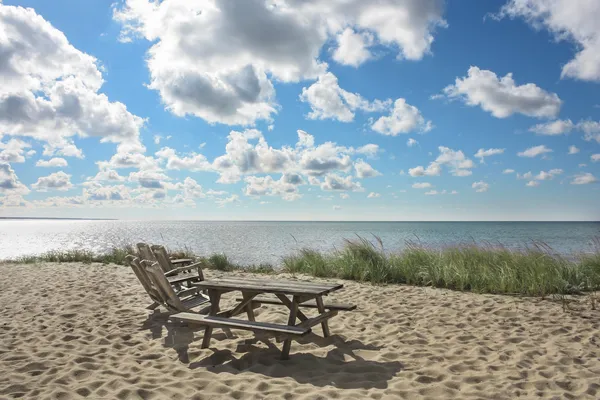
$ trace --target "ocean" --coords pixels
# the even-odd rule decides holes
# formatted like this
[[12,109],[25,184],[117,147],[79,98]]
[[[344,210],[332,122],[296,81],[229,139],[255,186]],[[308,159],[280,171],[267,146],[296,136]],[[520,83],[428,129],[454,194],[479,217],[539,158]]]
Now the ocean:
[[328,251],[342,247],[345,239],[354,239],[359,236],[375,241],[376,236],[382,239],[385,252],[399,251],[406,246],[407,241],[419,242],[427,246],[440,247],[470,243],[502,245],[515,249],[523,248],[537,241],[545,243],[557,253],[567,255],[594,251],[594,239],[600,238],[600,222],[269,222],[243,221],[116,221],[94,220],[0,220],[0,259],[9,259],[21,256],[38,254],[54,250],[87,249],[96,252],[105,252],[114,246],[143,241],[155,244],[162,244],[172,249],[188,248],[200,256],[218,252],[227,254],[231,261],[242,264],[270,263],[279,266],[283,257],[305,247],[323,251]]

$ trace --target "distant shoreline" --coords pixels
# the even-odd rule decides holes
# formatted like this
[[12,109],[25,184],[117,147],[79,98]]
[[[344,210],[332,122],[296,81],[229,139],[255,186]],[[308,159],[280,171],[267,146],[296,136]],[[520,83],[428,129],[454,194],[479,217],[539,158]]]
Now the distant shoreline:
[[98,218],[80,218],[58,217],[0,217],[0,220],[86,220],[109,221],[113,221],[118,219]]

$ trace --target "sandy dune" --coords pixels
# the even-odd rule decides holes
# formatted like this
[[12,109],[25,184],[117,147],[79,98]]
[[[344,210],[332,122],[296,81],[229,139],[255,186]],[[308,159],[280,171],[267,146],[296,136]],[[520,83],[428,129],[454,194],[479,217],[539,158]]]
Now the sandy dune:
[[[274,340],[257,341],[250,332],[236,331],[231,339],[219,330],[215,331],[210,349],[200,349],[202,332],[168,325],[164,317],[143,309],[150,302],[129,268],[113,266],[65,264],[42,264],[31,266],[0,265],[0,398],[104,398],[131,399],[140,398],[207,399],[230,398],[276,399],[451,398],[510,399],[517,398],[600,398],[600,311],[592,311],[588,305],[574,304],[584,310],[565,312],[559,303],[543,300],[469,294],[436,289],[399,286],[379,287],[345,281],[345,289],[335,294],[335,300],[359,304],[359,311],[339,315],[330,321],[332,337],[324,340],[311,335],[301,343],[293,343],[290,361],[280,362],[277,348],[282,346]],[[276,306],[265,306],[257,312],[257,321],[282,322],[286,320],[286,310]],[[208,277],[220,274],[207,270]]]

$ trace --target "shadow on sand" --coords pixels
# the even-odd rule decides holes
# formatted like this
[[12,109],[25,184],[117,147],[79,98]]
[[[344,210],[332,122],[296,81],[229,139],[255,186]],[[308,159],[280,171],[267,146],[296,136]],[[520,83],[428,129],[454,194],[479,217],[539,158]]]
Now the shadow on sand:
[[[213,373],[227,372],[233,374],[244,372],[253,372],[275,378],[289,377],[300,383],[306,383],[318,386],[330,385],[338,388],[353,389],[387,388],[387,382],[404,368],[403,363],[396,361],[383,362],[366,359],[359,354],[379,351],[383,347],[365,344],[357,340],[347,340],[337,334],[324,338],[312,333],[297,340],[289,360],[284,361],[280,360],[280,346],[275,338],[261,335],[248,339],[238,338],[236,353],[215,347],[208,349],[213,353],[204,358],[190,361],[189,348],[192,343],[200,350],[199,338],[193,333],[204,331],[202,327],[184,326],[168,322],[168,314],[156,312],[149,316],[141,328],[150,331],[154,339],[164,338],[164,346],[173,349],[177,352],[179,361],[188,365],[190,369],[204,368]],[[320,347],[335,346],[324,356],[318,356],[308,353],[302,353],[302,345],[309,343],[315,344]],[[217,343],[226,339],[236,339],[236,335],[217,329],[211,337]],[[167,334],[163,336],[164,329]]]

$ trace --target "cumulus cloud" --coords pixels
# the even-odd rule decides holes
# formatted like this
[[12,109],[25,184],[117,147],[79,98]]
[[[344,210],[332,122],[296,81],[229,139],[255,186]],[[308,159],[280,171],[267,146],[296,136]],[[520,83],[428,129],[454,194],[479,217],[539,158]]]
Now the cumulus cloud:
[[580,149],[575,146],[576,145],[573,145],[569,146],[568,154],[571,155],[572,155],[576,154],[580,152]]
[[27,154],[26,150],[32,146],[30,144],[19,139],[11,138],[6,143],[0,142],[0,162],[15,163],[21,163],[25,162]]
[[498,17],[522,18],[537,30],[545,28],[559,40],[568,40],[575,43],[577,51],[576,56],[562,67],[561,78],[565,77],[596,82],[600,81],[600,37],[600,31],[597,24],[600,19],[600,4],[595,0],[510,0],[501,10]]
[[337,174],[327,174],[320,185],[321,189],[327,191],[362,191],[364,190],[359,182],[354,182],[352,176],[348,176],[344,177]]
[[409,147],[413,147],[417,145],[418,143],[418,141],[412,138],[409,138],[407,141],[407,146]]
[[380,193],[374,192],[370,192],[367,197],[368,198],[378,198],[382,195]]
[[543,118],[551,118],[556,116],[560,109],[562,102],[557,94],[548,92],[531,83],[521,85],[517,85],[513,78],[511,73],[499,78],[494,72],[471,66],[468,71],[468,76],[461,78],[456,78],[455,83],[446,87],[443,92],[449,99],[459,99],[469,106],[479,106],[484,110],[489,112],[497,118],[505,118],[517,113],[532,117]]
[[443,146],[439,146],[438,149],[440,153],[436,160],[430,163],[427,168],[420,166],[409,169],[408,173],[413,177],[426,176],[437,176],[441,174],[441,165],[446,166],[450,171],[452,175],[462,177],[471,175],[472,173],[471,169],[475,167],[473,161],[465,156],[463,152],[459,150],[457,151]]
[[479,158],[481,163],[485,163],[484,162],[485,157],[502,154],[504,153],[505,149],[495,148],[486,149],[480,148],[474,156],[477,158]]
[[71,140],[74,135],[99,137],[101,141],[118,143],[139,141],[139,131],[145,120],[130,113],[124,104],[110,101],[106,95],[99,92],[103,82],[102,74],[95,58],[78,50],[71,45],[63,33],[55,28],[31,8],[16,7],[0,4],[0,24],[3,28],[3,38],[0,42],[0,52],[3,56],[0,66],[0,132],[10,135],[28,136],[45,143],[43,155],[50,156],[55,155],[84,157]]
[[433,127],[431,121],[425,120],[418,108],[407,103],[405,99],[399,98],[394,103],[393,108],[389,116],[383,116],[378,119],[371,125],[371,129],[384,135],[391,136],[395,136],[412,132],[420,132],[424,133],[430,131]]
[[265,195],[272,196],[278,196],[287,201],[292,201],[301,197],[298,186],[305,183],[300,175],[294,174],[284,174],[277,181],[270,176],[259,177],[255,176],[249,176],[244,179],[246,186],[243,192],[248,196],[261,196]]
[[351,28],[347,28],[336,36],[337,47],[333,53],[332,58],[337,62],[341,64],[357,67],[366,61],[372,58],[372,55],[368,48],[374,43],[374,36],[368,32],[356,32]]
[[357,177],[362,179],[363,178],[373,177],[382,175],[379,171],[375,170],[371,165],[367,163],[362,160],[358,160],[354,165],[356,171],[356,175]]
[[571,184],[577,185],[581,185],[594,183],[597,182],[597,178],[593,175],[590,173],[582,173],[574,176],[574,178],[571,182]]
[[479,182],[475,182],[472,184],[472,188],[477,192],[485,192],[489,190],[489,184],[483,181],[477,181]]
[[9,163],[4,162],[0,161],[0,192],[9,195],[20,195],[29,193],[29,189],[24,185],[20,182],[17,176]]
[[550,180],[554,179],[557,175],[561,175],[565,172],[561,169],[552,169],[548,171],[540,171],[536,176],[530,171],[524,174],[517,174],[517,179],[525,179],[529,181],[525,186],[534,187],[539,186],[540,182],[538,181],[543,181]]
[[503,169],[503,174],[510,174],[515,173],[515,170],[513,169],[505,169],[504,171]]
[[521,152],[517,153],[518,156],[531,158],[548,153],[552,152],[554,151],[548,148],[544,145],[537,145],[539,146],[534,146],[527,149]]
[[73,187],[72,183],[70,181],[71,175],[67,174],[63,171],[59,171],[44,177],[39,177],[36,183],[32,184],[31,187],[36,190],[42,192],[53,190],[62,191],[66,191]]
[[591,158],[590,156],[592,162],[600,162],[600,152],[599,154],[595,154],[591,155]]
[[251,0],[236,3],[193,0],[166,0],[159,2],[147,0],[127,0],[115,8],[114,19],[122,23],[122,40],[127,41],[138,35],[154,43],[148,52],[147,62],[150,75],[149,88],[158,91],[167,109],[179,116],[190,114],[214,123],[251,125],[258,120],[270,120],[277,108],[272,81],[295,82],[306,79],[314,79],[325,72],[327,65],[318,58],[323,45],[339,34],[337,59],[346,62],[357,63],[364,54],[348,53],[348,35],[343,36],[346,28],[372,36],[374,43],[398,50],[398,58],[419,59],[429,52],[435,27],[444,26],[442,0],[409,0],[400,2],[372,3],[356,0],[277,1]]
[[575,128],[575,124],[569,119],[565,120],[557,120],[550,122],[546,123],[538,124],[530,128],[529,131],[533,132],[540,135],[548,135],[553,136],[565,134],[571,132]]
[[35,165],[39,167],[65,167],[68,165],[67,161],[63,158],[51,158],[53,159],[45,160],[38,160],[36,164]]
[[307,117],[311,119],[335,119],[342,122],[349,122],[354,121],[355,111],[360,110],[367,112],[383,111],[390,106],[391,100],[382,101],[378,100],[370,102],[358,94],[349,92],[340,87],[336,76],[329,72],[319,77],[317,81],[307,88],[303,88],[300,96],[300,100],[309,104],[312,110]]
[[431,162],[427,168],[425,168],[422,166],[418,166],[414,168],[410,168],[408,171],[409,175],[413,177],[428,176],[439,176],[441,173],[441,169],[440,165],[436,162]]
[[595,141],[600,144],[600,122],[596,121],[586,120],[588,121],[582,121],[578,124],[578,128],[583,131],[584,135],[584,140],[589,141]]

